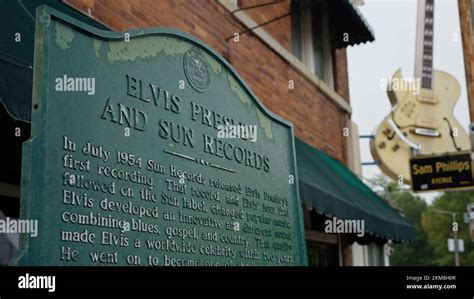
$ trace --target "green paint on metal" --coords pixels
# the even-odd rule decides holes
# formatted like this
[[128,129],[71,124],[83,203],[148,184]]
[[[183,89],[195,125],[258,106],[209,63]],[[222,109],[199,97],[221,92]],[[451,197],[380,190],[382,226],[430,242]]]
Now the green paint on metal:
[[[251,109],[252,105],[251,106],[252,101],[251,99],[240,85],[235,79],[235,78],[228,73],[228,80],[230,87],[232,91],[239,99],[242,103],[248,105],[248,108]],[[273,122],[269,118],[256,108],[256,112],[259,122],[260,126],[264,131],[265,136],[270,139],[273,139],[272,128],[271,123]]]
[[101,57],[100,56],[100,50],[102,46],[103,42],[97,39],[93,39],[93,43],[94,51],[96,55],[97,58]]
[[49,26],[50,18],[49,14],[48,14],[44,11],[40,13],[39,18],[37,18],[40,22],[46,26]]
[[215,59],[208,54],[206,52],[204,55],[204,58],[212,70],[215,74],[219,74],[222,70],[222,67],[220,63]]
[[228,74],[227,77],[232,91],[240,100],[243,104],[251,105],[251,100],[247,95],[243,89],[241,88],[239,84],[231,74]]
[[138,58],[146,59],[147,58],[155,57],[162,52],[167,55],[172,56],[185,53],[191,46],[185,43],[165,36],[166,37],[157,37],[150,43],[148,39],[139,37],[133,40],[133,42],[114,41],[108,42],[109,50],[108,48],[107,57],[109,62],[114,63],[118,61],[133,61]]
[[74,38],[74,34],[72,30],[64,25],[60,23],[55,23],[56,32],[55,33],[55,41],[58,46],[62,49],[65,50],[69,48]]
[[270,139],[274,138],[273,137],[272,130],[272,121],[266,116],[258,110],[256,110],[258,119],[259,119],[260,126],[264,131],[266,137]]
[[[229,64],[212,49],[193,37],[173,29],[149,29],[130,31],[130,41],[124,41],[124,32],[108,32],[95,29],[47,7],[41,7],[37,13],[47,15],[50,21],[37,23],[33,92],[32,137],[24,144],[21,195],[21,219],[39,219],[38,237],[22,236],[17,263],[21,265],[98,265],[218,266],[263,265],[290,266],[307,264],[303,222],[297,182],[289,183],[288,176],[297,176],[292,125],[267,110]],[[258,124],[254,140],[248,136],[220,136],[222,124],[247,127]]]

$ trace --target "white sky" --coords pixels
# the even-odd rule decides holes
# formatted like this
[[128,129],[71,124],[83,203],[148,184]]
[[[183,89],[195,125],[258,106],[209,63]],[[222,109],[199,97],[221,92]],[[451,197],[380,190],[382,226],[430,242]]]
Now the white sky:
[[[413,77],[415,46],[417,0],[365,0],[365,5],[359,7],[359,9],[373,29],[375,36],[375,42],[358,45],[348,48],[348,63],[351,104],[353,108],[353,120],[359,125],[359,134],[372,134],[376,126],[390,111],[390,104],[386,93],[381,87],[381,79],[389,77],[399,68],[401,68],[403,77]],[[455,77],[461,85],[461,95],[453,113],[467,131],[469,120],[464,67],[457,0],[435,0],[434,31],[434,69],[446,71]],[[370,151],[368,139],[360,139],[361,161],[373,161]],[[370,178],[381,172],[377,166],[363,166],[363,177]],[[423,193],[424,198],[430,202],[437,193]]]

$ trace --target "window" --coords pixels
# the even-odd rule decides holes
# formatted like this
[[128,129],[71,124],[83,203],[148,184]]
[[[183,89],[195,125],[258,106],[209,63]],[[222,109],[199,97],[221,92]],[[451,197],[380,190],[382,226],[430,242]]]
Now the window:
[[307,240],[308,266],[339,266],[338,251],[338,244],[328,244],[316,242],[311,241]]
[[367,245],[368,253],[369,266],[384,266],[384,249],[383,245],[379,245],[374,243],[370,243],[372,244]]
[[331,87],[334,86],[333,80],[332,59],[332,49],[330,39],[329,24],[327,10],[327,2],[319,0],[293,0],[291,5],[292,13],[292,52],[298,58],[318,77]]

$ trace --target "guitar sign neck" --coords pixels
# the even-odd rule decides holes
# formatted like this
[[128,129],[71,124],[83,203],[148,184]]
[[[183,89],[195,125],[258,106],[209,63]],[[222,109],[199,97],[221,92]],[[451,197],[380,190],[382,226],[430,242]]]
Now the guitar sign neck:
[[415,73],[415,77],[421,78],[421,82],[422,88],[431,89],[432,87],[433,49],[434,15],[434,0],[419,0],[418,6],[417,27],[416,52]]

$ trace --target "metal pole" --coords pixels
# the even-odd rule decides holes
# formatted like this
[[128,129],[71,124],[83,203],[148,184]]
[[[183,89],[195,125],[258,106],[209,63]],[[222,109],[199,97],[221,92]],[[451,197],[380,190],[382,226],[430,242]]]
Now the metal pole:
[[[455,260],[455,266],[460,266],[459,255],[458,238],[457,229],[455,230],[453,229],[454,248]],[[456,223],[456,212],[452,212],[453,224],[452,228],[453,227],[454,229],[454,223]]]
[[451,228],[453,232],[454,246],[454,250],[455,266],[460,266],[459,254],[458,237],[457,231],[458,227],[458,225],[456,225],[456,230],[454,230],[454,225],[456,222],[456,215],[457,213],[453,211],[439,210],[440,209],[434,211],[441,214],[445,214],[449,215],[449,213],[452,217],[452,224]]

